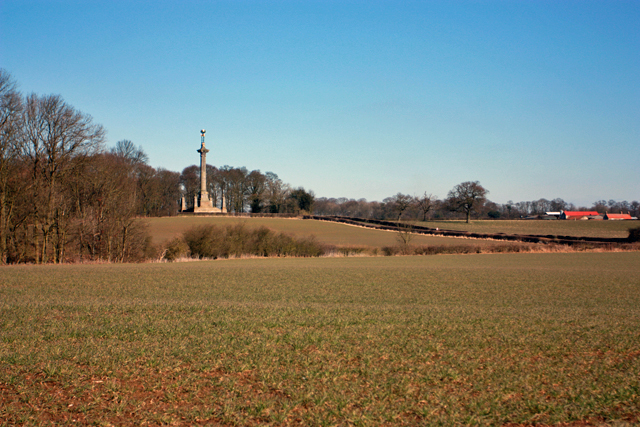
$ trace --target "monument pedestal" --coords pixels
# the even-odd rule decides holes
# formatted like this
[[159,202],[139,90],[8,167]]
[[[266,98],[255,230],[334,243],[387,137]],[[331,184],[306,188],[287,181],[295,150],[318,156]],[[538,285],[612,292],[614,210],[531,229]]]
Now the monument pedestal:
[[[202,197],[202,194],[199,199],[194,200],[194,207],[194,213],[222,213],[221,209],[213,206],[213,202],[207,197]],[[206,192],[204,196],[207,196]]]

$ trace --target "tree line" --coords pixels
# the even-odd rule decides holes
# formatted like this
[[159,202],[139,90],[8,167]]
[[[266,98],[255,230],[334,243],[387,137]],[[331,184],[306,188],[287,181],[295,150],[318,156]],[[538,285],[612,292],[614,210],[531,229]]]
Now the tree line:
[[596,210],[601,213],[607,212],[616,213],[629,213],[634,217],[640,217],[640,202],[634,201],[599,200],[589,207],[575,205],[560,198],[549,200],[542,198],[538,200],[517,202],[509,201],[504,204],[494,203],[486,198],[488,191],[476,181],[462,183],[454,187],[443,200],[425,191],[420,197],[401,193],[386,198],[381,202],[363,199],[333,198],[317,198],[314,204],[313,214],[355,217],[384,220],[442,220],[463,218],[469,221],[471,217],[490,219],[516,219],[543,216],[547,212]]
[[[214,205],[221,208],[225,205],[229,213],[242,213],[246,212],[255,213],[276,214],[280,213],[291,214],[310,213],[315,197],[314,192],[306,190],[302,187],[294,188],[282,181],[277,174],[270,172],[263,173],[259,170],[248,171],[245,167],[233,167],[226,165],[220,168],[207,164],[206,168],[207,190]],[[188,206],[192,206],[194,198],[200,190],[200,166],[192,165],[183,170],[180,176],[180,190],[186,200]]]
[[314,205],[314,213],[318,215],[329,215],[354,217],[385,220],[393,220],[410,219],[426,221],[428,219],[449,219],[463,215],[468,223],[472,215],[481,215],[488,204],[487,195],[490,192],[477,181],[468,181],[456,185],[448,194],[447,199],[441,200],[432,194],[425,192],[420,196],[413,196],[401,193],[385,198],[382,202],[374,201],[370,202],[365,199],[358,200],[342,198],[317,198]]

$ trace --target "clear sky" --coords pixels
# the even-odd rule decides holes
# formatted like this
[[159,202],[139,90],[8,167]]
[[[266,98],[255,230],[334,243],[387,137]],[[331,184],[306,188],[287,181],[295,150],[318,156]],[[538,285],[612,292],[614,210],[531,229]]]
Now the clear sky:
[[56,0],[0,0],[0,64],[17,80],[23,93],[58,94],[106,128],[109,146],[128,138],[148,152],[151,166],[177,171],[198,162],[199,130],[205,127],[209,163],[275,172],[287,183],[315,191],[316,196],[380,200],[398,192],[419,195],[426,191],[443,199],[455,184],[477,180],[490,191],[489,198],[496,202],[559,198],[586,206],[599,199],[640,200],[640,1],[522,1],[340,1]]

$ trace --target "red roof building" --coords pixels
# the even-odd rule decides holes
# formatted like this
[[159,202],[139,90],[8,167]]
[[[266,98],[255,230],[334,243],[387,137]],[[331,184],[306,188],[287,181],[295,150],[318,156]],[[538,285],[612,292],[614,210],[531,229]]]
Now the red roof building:
[[561,215],[560,214],[560,219],[576,220],[599,219],[603,219],[597,211],[563,211]]
[[630,214],[624,214],[620,213],[620,214],[609,213],[605,213],[604,218],[604,220],[631,220],[633,219]]

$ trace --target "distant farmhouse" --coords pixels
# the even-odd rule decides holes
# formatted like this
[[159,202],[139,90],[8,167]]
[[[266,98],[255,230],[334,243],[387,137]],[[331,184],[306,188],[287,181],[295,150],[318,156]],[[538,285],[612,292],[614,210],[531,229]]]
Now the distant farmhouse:
[[562,214],[562,212],[560,211],[553,211],[551,212],[545,212],[545,215],[541,218],[544,219],[558,219]]
[[571,220],[602,220],[603,216],[596,211],[563,211],[558,219]]
[[623,213],[618,214],[610,213],[605,213],[604,218],[606,220],[629,220],[636,219],[638,218],[631,217],[631,215],[627,213],[628,214],[621,214]]

